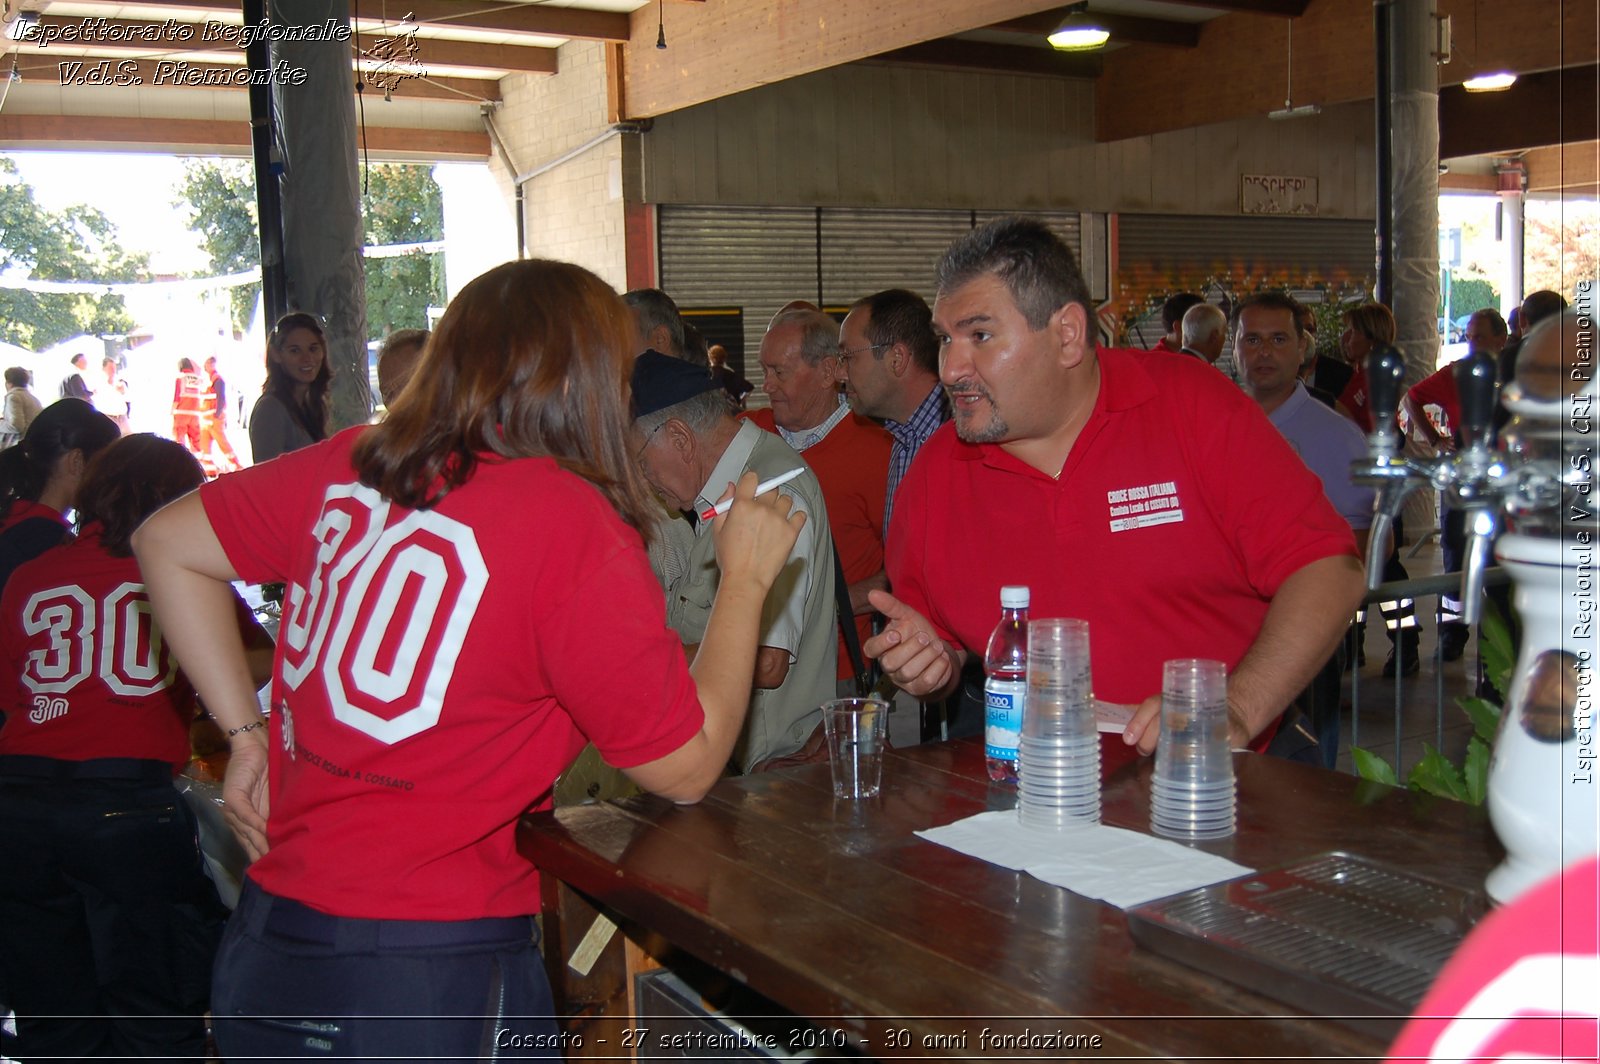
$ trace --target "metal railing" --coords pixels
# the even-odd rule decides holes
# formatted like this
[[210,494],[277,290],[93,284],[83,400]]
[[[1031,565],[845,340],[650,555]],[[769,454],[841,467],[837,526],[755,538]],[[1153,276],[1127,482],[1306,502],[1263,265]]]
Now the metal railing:
[[[1380,622],[1378,607],[1380,603],[1409,599],[1414,600],[1417,617],[1432,616],[1436,635],[1433,657],[1434,746],[1442,749],[1445,729],[1445,663],[1442,658],[1443,640],[1438,638],[1438,625],[1444,614],[1439,599],[1446,595],[1459,596],[1461,592],[1461,573],[1456,572],[1383,583],[1368,592],[1363,602],[1369,625]],[[1402,749],[1404,738],[1404,721],[1408,684],[1424,680],[1422,676],[1406,677],[1398,661],[1393,682],[1394,731],[1391,763],[1400,779],[1405,779],[1406,770],[1402,763]],[[1361,680],[1360,656],[1352,653],[1348,663],[1351,704],[1350,747],[1360,746]],[[1502,567],[1494,566],[1485,571],[1484,589],[1510,586],[1510,576]],[[1431,596],[1434,600],[1431,614],[1423,611],[1424,600]],[[1464,656],[1461,664],[1470,666],[1470,659]],[[1397,647],[1396,654],[1404,653]]]

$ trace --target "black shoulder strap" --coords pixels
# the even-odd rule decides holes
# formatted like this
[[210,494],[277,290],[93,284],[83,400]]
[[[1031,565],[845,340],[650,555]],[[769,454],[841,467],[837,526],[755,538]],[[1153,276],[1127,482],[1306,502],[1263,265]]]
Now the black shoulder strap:
[[854,613],[850,602],[849,587],[844,575],[837,545],[830,536],[830,544],[833,550],[835,577],[836,617],[838,626],[846,647],[858,693],[864,695],[871,684],[871,679],[861,646],[858,631],[854,622]]

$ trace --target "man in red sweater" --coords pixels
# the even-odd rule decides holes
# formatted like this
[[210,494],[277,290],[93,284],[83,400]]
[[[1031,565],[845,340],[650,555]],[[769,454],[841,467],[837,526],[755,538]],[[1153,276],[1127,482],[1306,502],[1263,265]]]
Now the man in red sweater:
[[[801,454],[820,482],[860,641],[870,638],[872,607],[867,597],[870,590],[887,588],[884,566],[883,528],[892,437],[872,421],[852,412],[837,384],[840,328],[834,320],[819,311],[797,310],[779,314],[761,343],[759,358],[771,410],[755,411],[749,418],[762,428],[776,432]],[[838,673],[842,691],[856,670],[841,638]]]

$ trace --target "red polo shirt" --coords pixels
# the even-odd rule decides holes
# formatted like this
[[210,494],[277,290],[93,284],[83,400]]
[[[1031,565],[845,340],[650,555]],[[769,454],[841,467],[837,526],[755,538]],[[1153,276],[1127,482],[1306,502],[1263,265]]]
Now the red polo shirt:
[[896,596],[929,618],[946,638],[980,656],[999,613],[999,588],[1010,583],[1031,587],[1031,617],[1080,617],[1089,621],[1094,691],[1099,698],[1132,705],[1159,691],[1164,661],[1195,656],[1223,660],[1231,672],[1254,641],[1276,589],[1288,576],[1321,557],[1356,554],[1351,529],[1327,501],[1320,484],[1252,400],[1209,366],[1163,353],[1100,349],[1101,385],[1095,406],[1058,480],[1022,462],[995,445],[963,444],[948,423],[921,449],[900,489],[887,552],[889,577]]

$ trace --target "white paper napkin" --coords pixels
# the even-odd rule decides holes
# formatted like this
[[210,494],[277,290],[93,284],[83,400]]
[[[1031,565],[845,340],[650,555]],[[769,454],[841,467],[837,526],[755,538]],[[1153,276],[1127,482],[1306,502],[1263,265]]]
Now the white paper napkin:
[[924,839],[1000,866],[1025,871],[1039,879],[1124,909],[1161,897],[1247,875],[1254,870],[1185,845],[1136,832],[1097,824],[1075,826],[1060,830],[1043,830],[1022,826],[1015,809],[984,812],[944,826],[915,833]]

